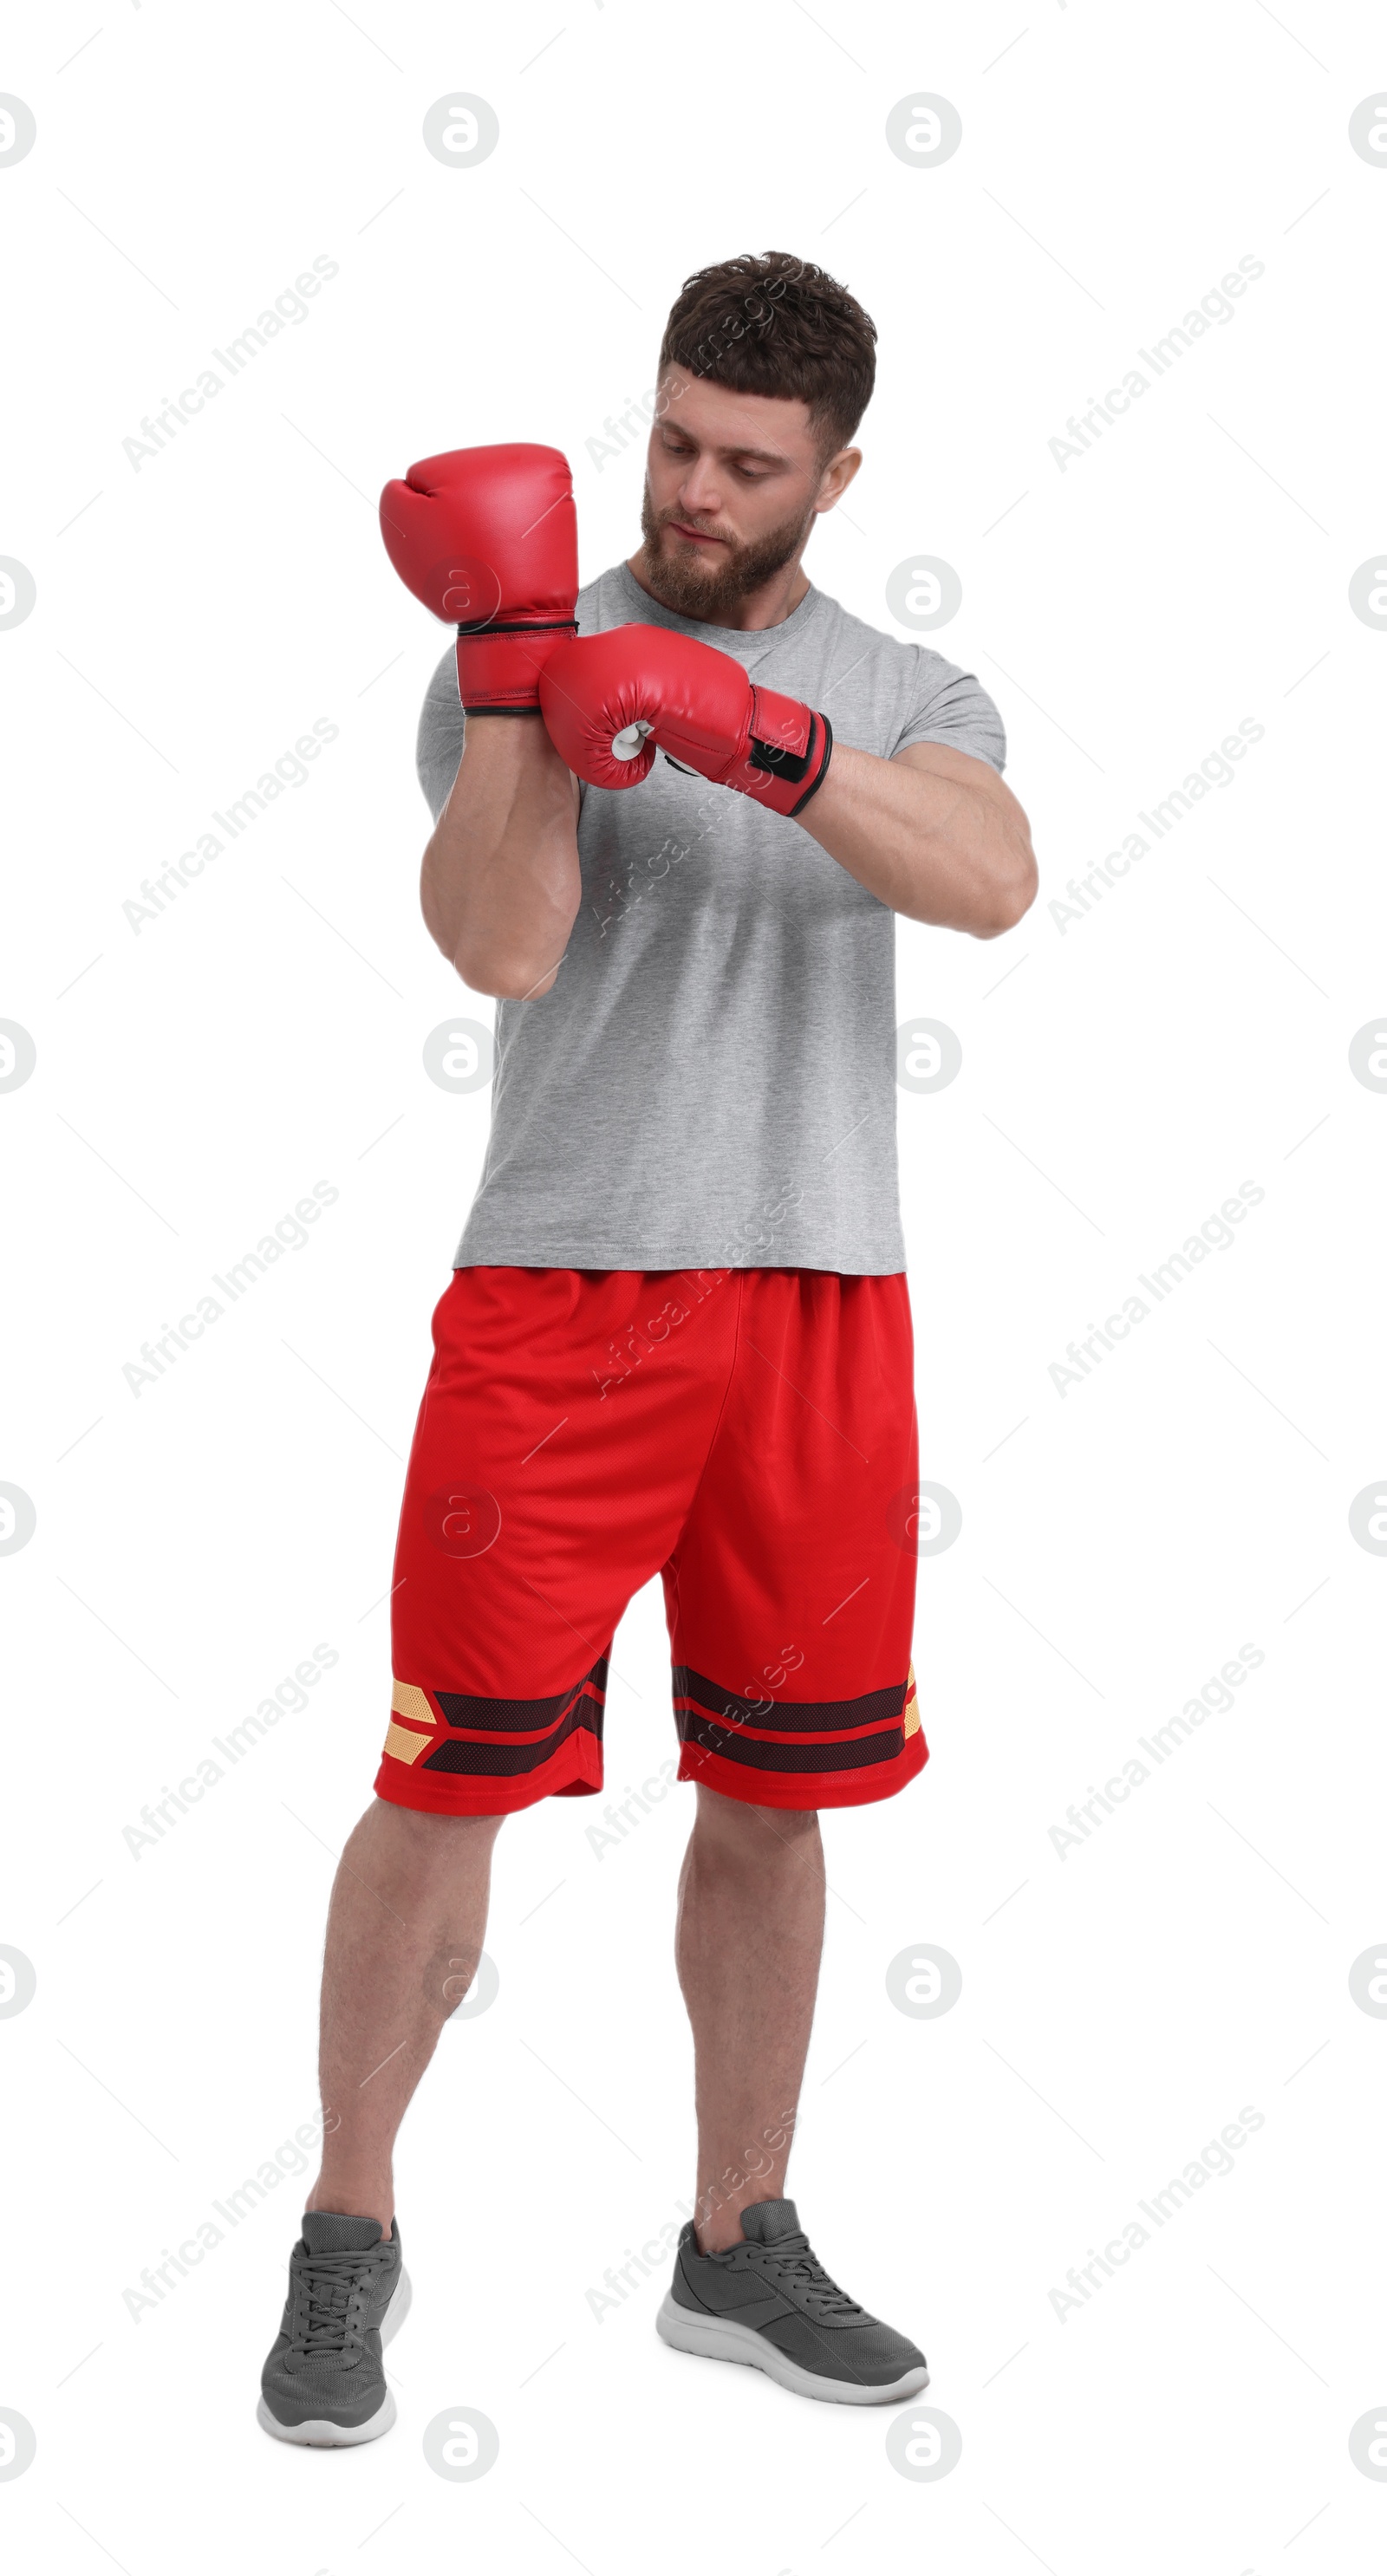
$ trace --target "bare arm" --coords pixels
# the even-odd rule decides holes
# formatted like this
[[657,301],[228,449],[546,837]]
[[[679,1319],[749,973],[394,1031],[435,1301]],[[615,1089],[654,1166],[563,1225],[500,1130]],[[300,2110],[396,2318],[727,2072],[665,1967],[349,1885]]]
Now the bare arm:
[[451,793],[424,853],[420,903],[430,935],[471,990],[505,999],[535,999],[548,991],[555,980],[580,903],[581,882],[576,832],[579,786],[551,743],[539,713],[467,717],[463,757]]
[[798,820],[823,849],[891,909],[914,919],[991,938],[1015,926],[1034,899],[1038,881],[1026,814],[989,763],[941,744],[921,742],[885,761],[848,745],[835,745],[827,777]]

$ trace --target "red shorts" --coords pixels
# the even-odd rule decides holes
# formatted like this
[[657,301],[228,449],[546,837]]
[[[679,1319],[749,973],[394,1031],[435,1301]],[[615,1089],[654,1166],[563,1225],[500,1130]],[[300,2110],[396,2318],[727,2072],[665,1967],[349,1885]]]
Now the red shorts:
[[905,1277],[784,1269],[637,1272],[478,1266],[456,1271],[433,1316],[435,1356],[416,1427],[403,1499],[392,1600],[393,1711],[375,1791],[406,1808],[449,1814],[507,1813],[549,1795],[600,1791],[606,1672],[615,1627],[631,1596],[659,1570],[665,1588],[680,1776],[757,1805],[800,1810],[870,1802],[898,1792],[928,1759],[911,1672],[916,1454],[911,1321]]

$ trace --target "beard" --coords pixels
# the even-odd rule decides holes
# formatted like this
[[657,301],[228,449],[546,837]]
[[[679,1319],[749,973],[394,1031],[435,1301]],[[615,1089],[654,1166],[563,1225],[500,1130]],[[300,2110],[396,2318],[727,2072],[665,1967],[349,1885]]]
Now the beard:
[[647,587],[666,607],[692,620],[717,623],[725,611],[736,606],[797,558],[815,515],[811,506],[749,544],[723,539],[716,557],[708,560],[676,537],[666,537],[667,523],[677,512],[657,519],[647,482],[642,493],[641,522]]

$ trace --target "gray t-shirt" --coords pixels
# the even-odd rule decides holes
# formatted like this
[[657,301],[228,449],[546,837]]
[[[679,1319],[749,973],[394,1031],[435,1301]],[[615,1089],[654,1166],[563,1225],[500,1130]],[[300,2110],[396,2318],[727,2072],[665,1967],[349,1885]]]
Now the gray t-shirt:
[[[624,791],[583,787],[578,833],[583,895],[562,967],[547,995],[499,1004],[491,1128],[485,1164],[454,1263],[585,1268],[804,1267],[864,1275],[904,1270],[896,1165],[894,917],[798,825],[659,757],[645,782]],[[622,563],[582,590],[577,607],[581,634],[639,622],[682,632],[736,658],[762,684],[825,712],[837,740],[882,757],[922,740],[946,743],[1003,770],[1006,740],[996,706],[975,678],[927,647],[885,637],[813,587],[783,623],[752,633],[684,619],[649,597]],[[464,725],[451,650],[430,681],[417,737],[419,780],[437,819],[461,758]]]

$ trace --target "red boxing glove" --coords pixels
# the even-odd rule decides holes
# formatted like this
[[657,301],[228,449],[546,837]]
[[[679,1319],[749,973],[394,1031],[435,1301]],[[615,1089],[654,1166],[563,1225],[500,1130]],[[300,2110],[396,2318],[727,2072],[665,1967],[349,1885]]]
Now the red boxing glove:
[[833,734],[827,719],[800,702],[756,686],[738,661],[708,645],[663,628],[632,624],[561,644],[551,655],[541,676],[539,698],[549,735],[572,771],[591,785],[620,789],[647,776],[657,748],[711,780],[735,789],[780,815],[797,816],[822,783],[830,761]]
[[576,635],[577,541],[570,468],[561,452],[546,446],[519,444],[471,448],[430,458],[410,466],[406,480],[387,483],[380,500],[381,533],[392,562],[411,591],[437,616],[456,625],[459,697],[467,713],[537,711],[539,673],[556,646]]

